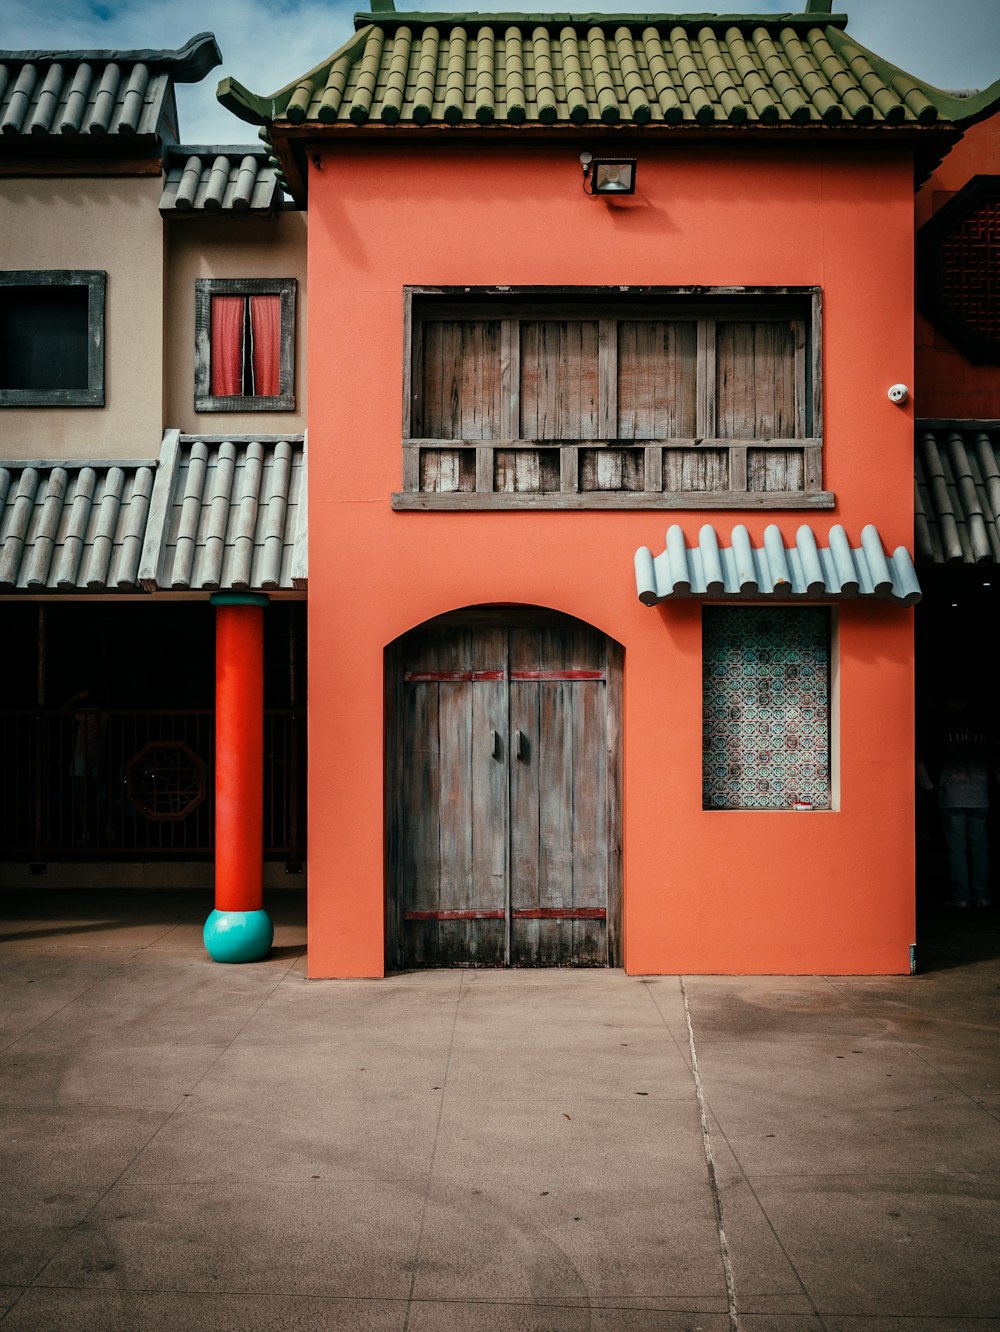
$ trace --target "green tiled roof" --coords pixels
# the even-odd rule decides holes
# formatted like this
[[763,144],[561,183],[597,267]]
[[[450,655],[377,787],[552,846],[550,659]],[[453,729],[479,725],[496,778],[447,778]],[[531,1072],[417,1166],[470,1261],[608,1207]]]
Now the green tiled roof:
[[1000,102],[1000,80],[984,92],[965,98],[946,93],[900,70],[859,45],[845,32],[846,16],[822,13],[763,15],[469,15],[381,12],[357,15],[355,36],[319,66],[271,96],[255,95],[231,78],[219,84],[219,100],[242,119],[261,125],[542,126],[628,125],[667,128],[838,125],[926,126],[941,122],[960,126],[981,118]]

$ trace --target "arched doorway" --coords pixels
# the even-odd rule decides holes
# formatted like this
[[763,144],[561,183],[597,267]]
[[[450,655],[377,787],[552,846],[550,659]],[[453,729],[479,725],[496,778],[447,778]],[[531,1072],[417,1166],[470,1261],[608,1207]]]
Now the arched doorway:
[[621,650],[613,640],[577,619],[529,607],[481,607],[441,617],[403,636],[387,652],[387,822],[388,826],[387,959],[389,967],[620,965]]

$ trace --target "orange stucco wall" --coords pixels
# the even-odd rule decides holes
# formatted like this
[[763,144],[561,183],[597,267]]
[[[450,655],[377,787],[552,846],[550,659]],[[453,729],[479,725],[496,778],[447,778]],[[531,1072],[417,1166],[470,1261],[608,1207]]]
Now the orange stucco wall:
[[[974,365],[918,310],[916,320],[916,382],[915,409],[919,418],[995,419],[1000,417],[1000,375],[995,365]],[[967,129],[963,138],[945,158],[916,196],[916,224],[918,229],[977,174],[1000,175],[1000,114]]]
[[[376,976],[384,970],[383,650],[394,638],[430,617],[468,604],[521,601],[577,615],[624,645],[624,949],[629,972],[904,972],[913,935],[912,742],[912,613],[886,604],[845,604],[837,614],[838,809],[827,813],[704,812],[701,807],[701,611],[696,604],[643,608],[636,597],[631,557],[640,544],[661,551],[667,525],[679,520],[691,541],[704,520],[724,531],[745,520],[756,544],[774,520],[790,543],[801,520],[823,533],[840,521],[856,545],[864,522],[875,521],[889,549],[912,542],[912,414],[888,403],[888,385],[913,380],[912,171],[906,156],[700,147],[640,148],[638,196],[617,208],[582,194],[578,156],[584,142],[527,147],[350,147],[310,154],[310,836],[309,969],[312,976]],[[395,513],[389,498],[401,485],[402,290],[405,284],[820,284],[824,291],[825,485],[838,495],[832,512]]]

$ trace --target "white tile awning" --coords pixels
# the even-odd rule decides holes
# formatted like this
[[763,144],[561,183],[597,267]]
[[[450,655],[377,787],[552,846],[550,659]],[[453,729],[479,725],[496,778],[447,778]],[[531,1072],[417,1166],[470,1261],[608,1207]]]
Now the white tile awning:
[[874,525],[863,527],[860,546],[852,546],[842,525],[832,526],[827,537],[819,539],[809,524],[798,526],[794,545],[787,546],[777,524],[766,527],[763,546],[753,546],[745,525],[734,526],[727,545],[722,545],[713,525],[702,525],[696,545],[688,548],[682,527],[673,524],[667,532],[665,550],[655,557],[647,546],[635,551],[636,590],[642,604],[653,605],[666,600],[690,598],[709,600],[770,598],[818,601],[865,597],[890,600],[909,607],[921,599],[921,591],[910,553],[901,545],[889,556]]

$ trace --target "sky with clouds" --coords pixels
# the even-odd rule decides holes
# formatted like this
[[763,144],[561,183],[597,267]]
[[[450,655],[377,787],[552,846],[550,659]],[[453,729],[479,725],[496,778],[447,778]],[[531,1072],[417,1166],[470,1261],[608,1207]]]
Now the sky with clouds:
[[[218,78],[230,74],[256,93],[272,93],[322,61],[352,34],[355,5],[339,0],[44,0],[0,0],[0,48],[7,50],[177,48],[199,31],[215,32],[224,62],[199,85],[177,87],[182,141],[189,143],[238,143],[255,141],[255,130],[218,106],[214,94]],[[943,88],[956,89],[983,87],[1000,77],[1000,0],[858,0],[833,7],[849,13],[849,31],[860,43],[908,71]],[[715,6],[716,12],[788,13],[796,0],[734,0]],[[646,12],[636,0],[609,0],[585,7],[589,12]],[[537,0],[507,7],[534,12],[567,12],[567,0]],[[442,11],[442,0],[399,0],[397,9]],[[687,10],[704,13],[710,5],[691,3]],[[481,12],[497,12],[501,7],[483,3]],[[650,12],[664,12],[668,7],[649,5]],[[667,12],[680,11],[684,5],[674,4]]]

